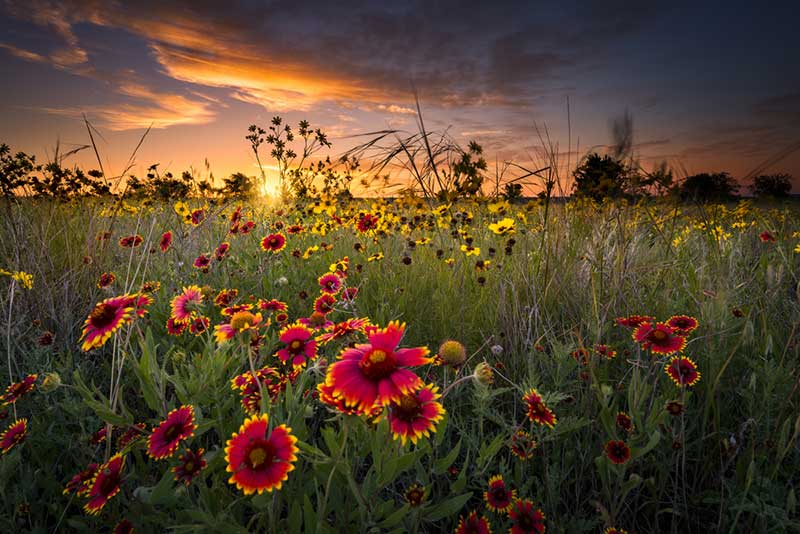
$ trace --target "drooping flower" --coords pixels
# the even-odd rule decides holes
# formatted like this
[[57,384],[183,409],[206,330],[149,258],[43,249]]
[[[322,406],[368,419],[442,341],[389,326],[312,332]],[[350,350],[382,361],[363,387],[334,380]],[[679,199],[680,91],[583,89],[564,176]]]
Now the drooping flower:
[[230,248],[230,244],[227,242],[222,242],[214,251],[214,257],[217,262],[223,261],[227,254]]
[[79,496],[83,496],[89,491],[92,482],[100,466],[96,463],[90,463],[86,470],[82,470],[72,477],[67,483],[62,493],[65,494],[74,493]]
[[528,433],[522,430],[518,430],[512,435],[509,446],[512,452],[515,456],[521,460],[525,461],[533,457],[537,444],[533,437]]
[[204,272],[208,272],[209,267],[211,263],[211,260],[206,254],[202,254],[196,258],[193,263],[193,267]]
[[542,534],[546,531],[545,516],[541,509],[534,508],[533,502],[527,499],[523,500],[517,499],[513,504],[509,513],[509,517],[512,525],[510,530],[510,534]]
[[665,372],[677,386],[694,386],[700,380],[701,376],[694,361],[687,357],[683,356],[674,356],[665,367]]
[[81,337],[83,341],[82,348],[84,352],[103,346],[114,333],[132,320],[135,311],[134,304],[128,295],[123,295],[104,300],[96,305],[85,321]]
[[122,519],[115,527],[113,531],[114,534],[133,534],[135,530],[133,524],[130,520],[126,519]]
[[202,289],[196,285],[192,285],[182,288],[182,292],[171,300],[171,315],[177,323],[189,323],[197,315],[197,311],[203,300],[203,296]]
[[488,484],[488,490],[484,492],[484,499],[487,506],[491,511],[499,513],[508,513],[515,499],[517,494],[516,490],[512,490],[507,487],[502,475],[498,474],[490,478]]
[[628,531],[624,529],[615,527],[608,527],[604,530],[603,534],[628,534]]
[[769,243],[773,243],[777,240],[776,239],[774,235],[768,231],[764,231],[759,234],[759,237],[762,242]]
[[650,323],[655,321],[655,317],[644,315],[632,315],[627,317],[619,317],[615,319],[617,325],[635,329],[636,328],[645,323]]
[[536,389],[532,388],[524,395],[523,399],[527,405],[527,415],[530,421],[538,424],[552,428],[557,422],[557,418],[553,412],[545,404],[541,396]]
[[187,487],[194,478],[198,476],[202,470],[206,467],[207,463],[203,456],[206,449],[200,448],[195,451],[190,449],[186,449],[183,454],[178,457],[179,464],[171,469],[175,475],[175,480],[184,483]]
[[327,318],[325,314],[315,311],[308,317],[301,318],[296,321],[315,331],[325,330],[334,327],[334,322]]
[[335,324],[330,331],[320,335],[317,338],[318,344],[323,345],[334,340],[343,338],[349,334],[358,332],[363,333],[365,328],[369,323],[369,318],[352,318],[339,323]]
[[421,505],[424,499],[425,495],[425,487],[415,483],[408,487],[404,493],[404,497],[407,503],[412,507],[417,507]]
[[115,282],[116,278],[115,274],[112,272],[103,272],[99,278],[97,283],[97,287],[102,289],[107,287]]
[[270,312],[284,312],[288,310],[288,306],[285,302],[279,301],[275,299],[268,300],[259,299],[257,306],[261,311]]
[[294,462],[298,459],[295,455],[299,450],[295,445],[297,440],[291,433],[291,429],[282,424],[268,433],[268,414],[263,414],[246,419],[238,433],[233,434],[225,449],[228,472],[232,473],[228,483],[234,484],[247,495],[281,488],[283,481],[288,480],[288,473],[294,469]]
[[632,335],[633,339],[641,344],[643,349],[650,349],[653,353],[662,354],[670,354],[681,351],[685,346],[686,342],[686,338],[680,335],[676,335],[671,327],[664,323],[644,323],[636,328]]
[[234,289],[223,289],[215,296],[214,301],[215,305],[222,307],[227,307],[231,305],[233,301],[237,298],[238,294],[238,289],[232,288]]
[[253,415],[258,414],[261,410],[261,394],[262,390],[269,396],[270,400],[274,402],[278,395],[283,389],[286,383],[286,377],[282,375],[274,368],[266,366],[256,371],[255,376],[249,371],[233,378],[231,383],[232,387],[239,390],[241,398],[241,404],[243,408],[248,415]]
[[317,385],[317,393],[320,401],[330,407],[345,415],[351,415],[372,417],[376,417],[383,411],[383,407],[379,406],[374,406],[368,411],[363,411],[356,407],[346,405],[345,400],[341,397],[337,398],[333,396],[333,386],[322,382]]
[[25,417],[17,420],[6,428],[0,435],[0,450],[3,454],[7,454],[9,452],[16,446],[21,444],[25,439],[27,435],[27,424],[28,420]]
[[414,372],[407,368],[431,363],[428,349],[424,347],[397,349],[405,330],[405,325],[392,321],[386,328],[373,330],[368,336],[369,343],[356,345],[343,350],[338,361],[329,366],[325,382],[333,388],[333,396],[337,398],[341,397],[345,399],[345,404],[366,411],[371,409],[376,403],[386,407],[391,401],[398,402],[402,396],[417,390],[422,386],[422,381]]
[[699,324],[696,318],[684,315],[671,316],[666,324],[673,328],[675,334],[685,336],[696,330]]
[[189,221],[193,226],[197,226],[201,224],[205,219],[205,211],[202,209],[194,209],[191,213]]
[[296,323],[286,327],[279,333],[279,340],[286,345],[276,353],[282,362],[290,362],[293,367],[301,367],[317,358],[317,342],[313,338],[313,331],[300,323]]
[[263,251],[268,252],[277,253],[284,249],[286,245],[286,238],[282,233],[278,232],[279,233],[270,234],[263,238],[260,244]]
[[159,242],[159,246],[162,253],[167,252],[171,246],[173,236],[171,231],[167,231],[162,234]]
[[226,307],[222,309],[220,313],[224,316],[230,317],[239,312],[252,310],[253,305],[246,303],[242,303],[244,304],[239,304]]
[[119,244],[121,247],[128,248],[138,247],[143,242],[143,238],[138,235],[131,235],[122,238],[119,240]]
[[483,515],[479,516],[477,511],[473,510],[466,516],[468,517],[461,516],[455,530],[455,534],[491,534],[491,526],[489,520]]
[[596,344],[594,348],[595,352],[599,355],[609,360],[614,359],[616,356],[617,352],[613,349],[607,345],[603,344]]
[[189,327],[190,332],[194,335],[198,336],[207,331],[210,324],[209,318],[204,316],[196,316],[192,321]]
[[164,459],[172,456],[177,449],[181,442],[193,436],[194,432],[197,427],[194,421],[194,408],[190,405],[185,405],[171,411],[165,420],[156,427],[153,428],[152,432],[148,438],[148,444],[147,455],[156,460]]
[[175,317],[170,316],[166,323],[166,327],[168,334],[176,336],[181,335],[185,331],[189,324],[185,322],[180,322],[176,321]]
[[118,448],[121,450],[125,448],[130,444],[139,439],[143,436],[146,427],[145,423],[138,423],[128,428],[118,439],[117,444]]
[[33,390],[38,376],[37,374],[29,374],[19,382],[13,383],[7,387],[5,393],[0,398],[0,402],[4,405],[13,404],[20,398]]
[[87,493],[88,501],[84,506],[84,510],[91,515],[98,515],[108,501],[119,493],[122,480],[122,469],[124,468],[125,460],[122,454],[118,453],[113,456],[105,463],[99,466],[91,482]]
[[445,410],[439,402],[438,388],[432,385],[428,385],[414,392],[402,395],[398,401],[390,401],[388,417],[390,429],[395,440],[400,438],[403,446],[409,438],[415,444],[420,437],[427,436],[436,431],[436,425],[443,417]]
[[616,426],[621,429],[629,433],[633,430],[634,427],[632,419],[630,415],[624,412],[618,412],[616,416]]
[[617,464],[624,464],[631,458],[631,450],[625,441],[619,440],[611,440],[606,443],[604,448],[607,456],[612,463]]

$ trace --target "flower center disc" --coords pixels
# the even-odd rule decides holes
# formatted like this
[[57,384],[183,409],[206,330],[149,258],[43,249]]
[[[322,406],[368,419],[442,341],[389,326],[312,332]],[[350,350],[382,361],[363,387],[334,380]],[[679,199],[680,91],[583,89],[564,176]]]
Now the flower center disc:
[[251,469],[262,469],[267,467],[272,462],[273,456],[272,450],[270,444],[264,441],[260,441],[253,446],[247,455],[246,461]]
[[90,315],[92,325],[99,328],[105,327],[112,323],[117,311],[115,307],[107,305],[103,305],[95,308]]
[[396,368],[395,360],[392,354],[380,349],[374,349],[363,357],[359,365],[363,373],[370,379],[378,379],[383,378],[391,374]]
[[289,345],[289,352],[295,354],[301,352],[304,346],[303,342],[299,340],[293,340]]
[[668,336],[667,335],[664,331],[660,330],[656,330],[652,332],[650,336],[652,341],[657,342],[662,342],[666,340]]

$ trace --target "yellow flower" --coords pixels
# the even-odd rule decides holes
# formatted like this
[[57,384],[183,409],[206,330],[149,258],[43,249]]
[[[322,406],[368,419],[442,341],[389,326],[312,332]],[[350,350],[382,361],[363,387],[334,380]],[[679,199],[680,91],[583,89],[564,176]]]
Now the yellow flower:
[[794,249],[795,254],[796,253],[800,253],[800,243],[798,243]]
[[30,274],[23,271],[16,271],[12,272],[0,268],[0,275],[9,276],[14,280],[18,281],[25,289],[32,289],[33,285],[33,275]]
[[382,260],[384,258],[384,254],[381,252],[377,252],[368,257],[367,261],[370,262]]
[[488,208],[489,212],[493,214],[504,214],[510,210],[510,205],[506,200],[502,200],[497,202],[488,204]]
[[473,255],[478,256],[482,253],[479,247],[475,247],[466,245],[461,245],[461,252],[465,252],[466,256],[470,256]]
[[509,234],[513,234],[515,231],[515,221],[510,218],[504,218],[496,223],[490,224],[488,226],[491,231],[497,235],[503,236]]
[[415,241],[416,245],[418,245],[422,246],[427,245],[431,242],[431,238],[427,237],[424,237]]
[[185,202],[179,201],[173,207],[176,214],[182,218],[185,218],[191,214],[190,210]]
[[307,259],[315,252],[319,250],[319,246],[315,245],[314,245],[307,248],[303,255],[303,259]]

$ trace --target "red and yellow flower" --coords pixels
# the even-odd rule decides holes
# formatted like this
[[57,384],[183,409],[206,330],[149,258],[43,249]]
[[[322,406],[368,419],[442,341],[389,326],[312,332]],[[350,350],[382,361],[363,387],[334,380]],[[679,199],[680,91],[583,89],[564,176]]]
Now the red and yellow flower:
[[317,343],[313,336],[313,331],[300,323],[296,323],[286,327],[279,333],[279,340],[286,345],[276,353],[282,362],[290,362],[293,367],[301,367],[317,358]]
[[20,398],[33,390],[38,376],[37,374],[29,374],[19,382],[13,383],[7,387],[5,393],[0,398],[0,402],[3,405],[13,404]]
[[701,376],[694,361],[687,357],[683,356],[673,356],[665,368],[665,372],[677,386],[694,386],[700,380]]
[[88,497],[88,501],[84,506],[84,510],[91,515],[98,515],[108,501],[119,493],[122,480],[122,472],[125,462],[124,456],[119,453],[117,453],[106,462],[99,467],[92,480],[86,493]]
[[369,323],[369,318],[352,318],[339,323],[335,324],[330,331],[320,335],[316,338],[319,344],[323,345],[331,341],[342,338],[352,333],[363,333],[365,328]]
[[509,446],[513,454],[523,461],[527,460],[533,457],[537,444],[533,437],[528,433],[522,430],[518,430],[512,435]]
[[171,315],[176,323],[189,323],[197,314],[198,307],[203,303],[203,296],[202,289],[196,285],[191,285],[183,288],[181,294],[173,298],[171,302]]
[[546,531],[545,516],[541,509],[535,508],[531,500],[526,500],[517,499],[513,504],[509,513],[509,517],[511,524],[510,534],[542,534]]
[[641,344],[643,349],[648,349],[657,354],[670,354],[681,351],[685,346],[686,342],[686,338],[675,334],[672,327],[664,323],[644,323],[636,328],[632,335],[633,339]]
[[409,367],[424,365],[430,363],[429,350],[425,347],[397,349],[405,331],[405,325],[392,321],[385,329],[373,329],[368,337],[368,343],[346,348],[341,352],[339,359],[327,369],[326,384],[332,387],[332,395],[336,398],[344,398],[346,405],[366,412],[376,404],[386,406],[392,401],[399,402],[401,397],[422,388],[422,381]]
[[175,480],[184,483],[187,487],[194,478],[198,476],[202,470],[206,467],[207,463],[203,456],[206,449],[200,448],[195,451],[188,449],[178,458],[179,464],[171,469],[175,476]]
[[488,490],[484,492],[484,498],[487,508],[496,513],[508,513],[512,506],[517,494],[516,490],[512,490],[507,487],[502,475],[498,474],[490,478],[488,482]]
[[425,487],[418,484],[414,483],[405,490],[404,497],[407,503],[412,507],[417,507],[421,505],[424,500],[425,496]]
[[81,337],[83,341],[82,350],[86,352],[103,346],[112,336],[117,331],[123,326],[131,322],[135,313],[134,303],[129,295],[123,295],[104,300],[96,305],[85,321]]
[[260,245],[263,251],[268,252],[277,253],[284,249],[286,245],[286,238],[282,233],[278,232],[279,233],[270,234],[265,237],[261,240]]
[[9,452],[15,447],[23,443],[27,435],[27,425],[28,421],[26,418],[22,418],[9,425],[0,435],[0,450],[3,454],[7,454]]
[[483,515],[479,516],[477,511],[473,510],[466,517],[461,516],[455,530],[455,534],[491,534],[491,526],[489,520]]
[[156,460],[164,459],[172,456],[177,449],[181,442],[193,436],[194,432],[197,427],[194,420],[195,416],[193,406],[189,405],[185,405],[171,411],[163,422],[153,429],[148,439],[147,455]]
[[527,415],[530,421],[538,424],[552,428],[557,422],[557,418],[553,412],[546,405],[541,396],[536,389],[531,388],[524,396],[523,399],[527,406]]
[[699,324],[696,318],[685,315],[677,315],[669,318],[666,324],[672,328],[677,335],[685,336],[698,328]]
[[443,417],[445,410],[439,402],[438,388],[432,385],[428,385],[414,392],[402,395],[398,401],[390,401],[389,406],[388,419],[392,436],[396,439],[400,438],[403,445],[409,439],[415,444],[420,437],[427,436],[436,431],[436,425]]
[[100,465],[96,463],[90,463],[86,470],[82,470],[72,477],[67,483],[62,493],[65,495],[70,493],[74,493],[79,496],[84,496],[90,490],[91,484],[97,472]]
[[248,311],[240,311],[233,314],[229,322],[214,326],[214,335],[218,343],[223,343],[231,339],[238,333],[246,333],[255,334],[262,325],[262,316],[260,313],[254,314]]
[[294,463],[298,459],[295,455],[299,450],[295,445],[297,440],[286,425],[281,425],[268,432],[268,415],[264,414],[246,419],[239,432],[233,434],[225,449],[228,472],[232,473],[228,483],[234,484],[247,495],[281,488],[283,481],[288,480],[288,473],[294,469]]
[[338,293],[342,286],[342,281],[336,274],[332,273],[326,273],[318,278],[318,283],[320,287],[322,292],[332,294]]
[[165,231],[162,235],[159,241],[159,246],[162,253],[167,252],[171,246],[173,236],[171,231]]
[[624,464],[631,458],[631,452],[630,448],[625,441],[619,440],[611,440],[606,443],[604,449],[606,454],[610,461],[615,464]]

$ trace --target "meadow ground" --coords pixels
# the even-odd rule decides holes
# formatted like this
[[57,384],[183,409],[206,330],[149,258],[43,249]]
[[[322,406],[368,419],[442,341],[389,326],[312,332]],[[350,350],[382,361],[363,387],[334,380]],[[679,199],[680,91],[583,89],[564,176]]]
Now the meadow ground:
[[9,385],[0,414],[0,530],[5,531],[150,531],[409,532],[563,532],[799,532],[796,487],[800,481],[798,363],[800,212],[796,205],[676,205],[666,201],[631,204],[459,203],[435,206],[414,198],[285,206],[190,201],[174,204],[57,203],[22,200],[4,205],[0,232],[2,335],[7,353],[0,376]]

